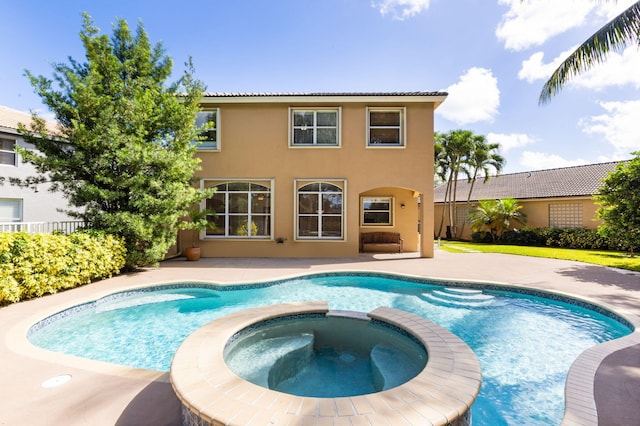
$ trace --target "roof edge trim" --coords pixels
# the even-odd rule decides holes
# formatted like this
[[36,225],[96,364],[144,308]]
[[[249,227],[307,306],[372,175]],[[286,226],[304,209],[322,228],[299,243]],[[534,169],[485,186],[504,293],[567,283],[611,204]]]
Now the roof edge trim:
[[419,103],[429,102],[442,103],[446,98],[449,93],[443,92],[401,92],[375,93],[370,93],[204,93],[201,103],[290,103],[301,102],[310,103],[317,102],[321,103],[334,102],[386,102]]

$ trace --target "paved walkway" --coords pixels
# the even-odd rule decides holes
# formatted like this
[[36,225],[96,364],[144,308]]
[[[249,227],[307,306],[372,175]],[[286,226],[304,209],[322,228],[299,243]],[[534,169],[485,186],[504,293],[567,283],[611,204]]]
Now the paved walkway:
[[[31,425],[179,425],[180,407],[168,381],[168,374],[130,368],[53,353],[30,345],[25,337],[26,330],[35,322],[62,309],[124,289],[161,283],[195,280],[223,283],[253,282],[302,274],[334,270],[384,271],[435,278],[505,283],[574,294],[640,317],[640,275],[625,274],[606,268],[574,262],[484,253],[452,253],[436,250],[435,259],[414,258],[411,254],[365,256],[355,259],[203,259],[198,262],[189,262],[179,259],[163,262],[160,267],[120,276],[66,292],[6,307],[0,309],[0,425],[26,426]],[[569,387],[597,402],[597,425],[640,425],[640,333],[636,332],[625,342],[612,342],[601,350],[591,351],[576,362],[576,374],[570,376]],[[48,379],[66,375],[73,377],[65,385],[45,389],[42,385]],[[579,409],[578,415],[565,418],[564,424],[596,424],[581,418]]]

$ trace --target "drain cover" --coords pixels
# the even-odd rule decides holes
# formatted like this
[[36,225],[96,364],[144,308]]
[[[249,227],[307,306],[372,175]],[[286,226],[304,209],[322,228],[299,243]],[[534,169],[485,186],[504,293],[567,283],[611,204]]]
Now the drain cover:
[[70,375],[59,375],[61,376],[56,376],[49,379],[43,382],[42,385],[43,388],[52,388],[60,386],[66,383],[71,380],[72,376]]

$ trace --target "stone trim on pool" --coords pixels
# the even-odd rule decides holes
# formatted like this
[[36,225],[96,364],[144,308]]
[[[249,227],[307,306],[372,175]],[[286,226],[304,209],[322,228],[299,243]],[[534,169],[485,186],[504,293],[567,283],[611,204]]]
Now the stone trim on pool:
[[251,383],[239,377],[228,368],[224,360],[224,349],[228,341],[244,329],[257,323],[281,317],[309,314],[328,314],[329,310],[327,302],[307,302],[265,306],[238,312],[216,320],[202,327],[188,337],[176,352],[171,368],[170,377],[173,388],[182,405],[183,425],[246,425],[307,424],[376,424],[381,423],[423,425],[427,424],[463,426],[471,424],[471,407],[479,392],[481,383],[480,365],[475,355],[463,341],[444,328],[411,313],[382,306],[367,314],[367,317],[396,327],[417,339],[427,350],[428,360],[425,368],[415,377],[402,385],[376,393],[336,398],[300,397],[268,389]]

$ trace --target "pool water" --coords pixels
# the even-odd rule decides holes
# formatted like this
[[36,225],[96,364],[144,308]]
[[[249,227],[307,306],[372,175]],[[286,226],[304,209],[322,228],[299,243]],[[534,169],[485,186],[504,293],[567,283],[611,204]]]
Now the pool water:
[[483,378],[482,388],[473,408],[473,425],[547,425],[560,423],[564,410],[564,382],[570,366],[582,351],[597,344],[627,335],[632,331],[619,322],[596,312],[558,301],[497,291],[469,292],[378,276],[336,274],[295,279],[264,287],[230,290],[187,288],[137,293],[127,297],[96,302],[94,306],[59,319],[30,333],[30,342],[43,348],[87,358],[153,370],[168,371],[174,353],[185,338],[201,326],[215,319],[240,310],[269,304],[316,300],[328,301],[330,309],[369,312],[382,305],[414,313],[450,330],[469,345],[480,361]]
[[419,374],[426,366],[427,354],[424,347],[406,334],[378,322],[341,316],[299,315],[293,318],[286,318],[257,324],[241,332],[225,347],[224,358],[228,367],[239,376],[259,386],[299,396],[333,398],[369,394],[399,386]]

